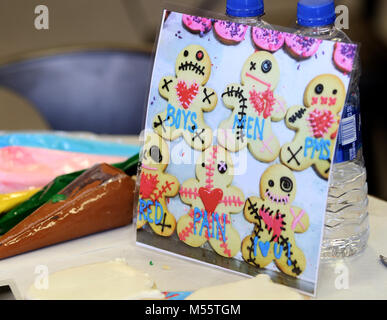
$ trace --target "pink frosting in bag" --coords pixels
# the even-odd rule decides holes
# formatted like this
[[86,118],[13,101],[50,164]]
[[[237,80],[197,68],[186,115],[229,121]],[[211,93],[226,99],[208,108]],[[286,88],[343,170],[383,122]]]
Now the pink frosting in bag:
[[305,37],[293,34],[286,34],[285,40],[286,44],[292,52],[294,54],[297,56],[302,58],[306,58],[310,57],[316,53],[322,41],[322,40],[309,37]]
[[274,52],[280,49],[283,45],[285,40],[285,37],[284,33],[275,30],[265,29],[257,27],[253,27],[252,30],[252,37],[255,44],[258,48],[269,51]]
[[88,168],[95,164],[104,162],[109,164],[124,161],[124,157],[94,155],[64,151],[30,147],[11,146],[0,149],[0,193],[8,193],[21,190],[24,190],[35,187],[42,187],[58,176],[64,174]]

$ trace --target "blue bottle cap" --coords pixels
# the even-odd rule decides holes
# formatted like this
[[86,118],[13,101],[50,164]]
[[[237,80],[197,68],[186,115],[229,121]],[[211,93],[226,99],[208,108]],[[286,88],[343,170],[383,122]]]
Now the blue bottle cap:
[[297,8],[297,23],[302,26],[310,27],[319,26],[330,25],[334,23],[336,18],[335,7],[334,0],[299,0]]
[[226,9],[226,14],[230,16],[239,17],[253,17],[260,16],[264,14],[264,5],[263,0],[227,0]]

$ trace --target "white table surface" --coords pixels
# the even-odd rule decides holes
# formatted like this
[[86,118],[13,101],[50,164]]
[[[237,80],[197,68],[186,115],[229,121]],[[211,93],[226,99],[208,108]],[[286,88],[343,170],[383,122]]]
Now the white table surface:
[[[23,299],[29,286],[39,279],[39,270],[47,270],[53,272],[73,266],[119,258],[125,258],[131,266],[149,273],[161,291],[192,291],[201,287],[234,281],[245,278],[239,275],[175,257],[137,246],[135,242],[135,232],[134,225],[128,226],[88,236],[20,255],[0,261],[0,285],[8,284],[11,288],[16,299]],[[338,261],[333,264],[321,264],[317,295],[317,299],[387,299],[387,269],[379,260],[379,254],[387,255],[387,202],[370,197],[370,238],[366,250],[360,256]],[[337,282],[343,286],[347,283],[348,288],[337,288]],[[347,275],[348,282],[339,282]],[[3,294],[0,298],[10,298]]]

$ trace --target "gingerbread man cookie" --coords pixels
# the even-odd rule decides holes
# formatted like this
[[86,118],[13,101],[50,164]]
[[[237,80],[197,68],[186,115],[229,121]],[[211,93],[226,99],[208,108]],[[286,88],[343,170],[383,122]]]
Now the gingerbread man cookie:
[[294,106],[289,109],[286,116],[286,125],[291,129],[296,130],[296,134],[292,142],[284,145],[281,149],[280,157],[283,164],[296,171],[301,171],[313,165],[320,176],[327,179],[329,175],[331,160],[335,145],[335,141],[339,126],[340,116],[339,114],[345,104],[346,92],[344,84],[337,76],[330,74],[316,76],[308,85],[304,94],[304,102],[305,106]]
[[271,162],[278,156],[280,149],[280,145],[277,137],[273,134],[271,126],[271,121],[279,121],[283,119],[286,113],[286,104],[284,100],[273,93],[279,81],[280,75],[279,67],[274,55],[265,51],[260,51],[254,53],[248,58],[243,67],[241,76],[242,84],[229,84],[222,96],[225,106],[233,110],[231,116],[220,124],[217,135],[218,143],[230,151],[235,152],[241,150],[247,146],[252,155],[258,160],[266,162]]
[[203,245],[208,241],[212,248],[220,255],[226,257],[233,257],[240,249],[240,237],[236,229],[232,226],[230,214],[236,213],[242,210],[244,203],[244,195],[240,189],[231,185],[233,178],[233,163],[230,155],[224,148],[217,146],[212,146],[204,151],[200,157],[196,165],[196,178],[189,179],[183,183],[179,192],[181,200],[185,203],[191,206],[189,213],[183,216],[178,220],[177,227],[177,232],[180,240],[193,247],[199,247]]
[[244,216],[250,222],[255,224],[253,233],[245,238],[242,242],[242,256],[246,262],[259,268],[263,268],[273,261],[280,270],[286,274],[294,277],[298,276],[305,270],[306,264],[306,259],[302,251],[297,246],[295,240],[294,233],[303,233],[309,228],[309,217],[303,209],[291,205],[295,198],[296,194],[296,180],[291,170],[280,164],[276,164],[269,167],[262,175],[260,183],[260,192],[261,198],[257,197],[251,197],[247,199],[244,209]]
[[159,135],[168,140],[174,140],[182,135],[188,144],[193,148],[197,150],[203,150],[212,144],[212,131],[209,126],[205,123],[203,116],[203,111],[208,112],[213,110],[217,103],[217,96],[214,90],[204,86],[207,82],[210,76],[211,70],[211,61],[209,56],[205,49],[198,45],[189,45],[178,54],[175,67],[176,77],[171,76],[163,77],[159,84],[159,91],[161,96],[168,100],[168,104],[167,108],[164,112],[157,114],[153,121],[153,128]]
[[173,197],[178,193],[179,185],[177,178],[164,172],[169,162],[169,151],[166,143],[159,135],[149,132],[146,136],[141,158],[141,168],[139,194],[138,214],[137,219],[137,229],[139,229],[148,223],[155,233],[162,236],[170,236],[174,231],[176,227],[176,221],[174,217],[168,210],[166,201],[166,197]]

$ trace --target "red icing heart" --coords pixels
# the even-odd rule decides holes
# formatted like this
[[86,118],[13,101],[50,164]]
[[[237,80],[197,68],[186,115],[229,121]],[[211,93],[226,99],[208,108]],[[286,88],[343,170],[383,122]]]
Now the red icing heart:
[[320,138],[324,136],[324,135],[332,125],[335,121],[334,122],[334,117],[331,111],[330,110],[326,110],[320,111],[322,110],[315,109],[315,110],[311,112],[307,120],[308,120],[312,131],[313,136],[316,138]]
[[267,227],[269,232],[272,232],[273,240],[277,243],[282,232],[283,222],[283,217],[281,213],[280,212],[272,213],[270,216],[270,209],[266,209],[266,210],[261,208],[259,212],[259,214],[262,218]]
[[199,194],[202,201],[206,210],[207,214],[211,214],[214,213],[217,206],[222,199],[223,197],[223,192],[222,190],[218,188],[216,189],[210,190],[204,187],[200,187],[202,188],[199,188]]
[[253,90],[249,92],[250,96],[249,100],[260,117],[262,112],[265,119],[269,117],[270,117],[273,110],[272,106],[275,104],[275,100],[273,94],[273,92],[269,89],[265,90],[267,91],[261,92],[257,92]]
[[198,94],[199,88],[198,84],[194,83],[188,88],[187,84],[183,80],[179,81],[176,87],[176,89],[179,101],[181,105],[184,109],[187,109],[190,105],[192,101],[196,96]]
[[159,181],[157,175],[145,174],[147,173],[142,173],[141,176],[140,184],[140,188],[139,192],[143,200],[144,199],[149,199],[156,188]]

